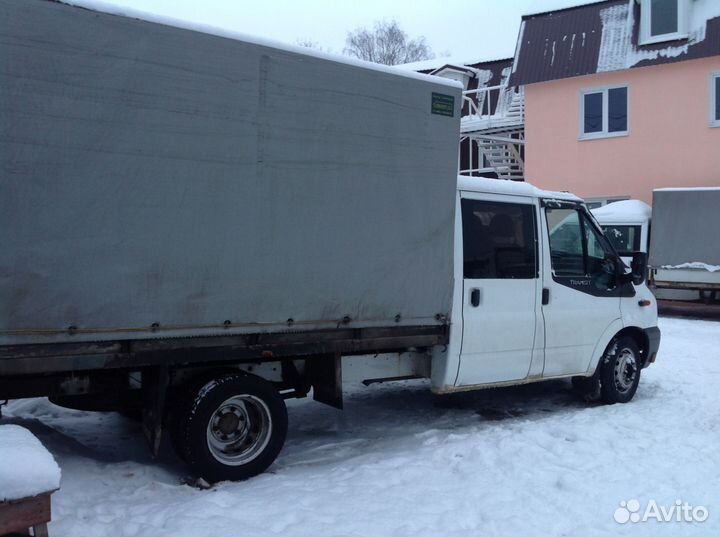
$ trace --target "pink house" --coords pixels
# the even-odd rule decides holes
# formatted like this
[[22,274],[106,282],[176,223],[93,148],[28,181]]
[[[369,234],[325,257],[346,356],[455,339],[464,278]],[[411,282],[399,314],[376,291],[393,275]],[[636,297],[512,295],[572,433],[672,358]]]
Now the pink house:
[[632,198],[651,203],[654,188],[677,186],[720,186],[720,0],[610,0],[523,17],[509,86],[525,87],[524,179],[544,189],[572,191],[597,206],[615,200]]

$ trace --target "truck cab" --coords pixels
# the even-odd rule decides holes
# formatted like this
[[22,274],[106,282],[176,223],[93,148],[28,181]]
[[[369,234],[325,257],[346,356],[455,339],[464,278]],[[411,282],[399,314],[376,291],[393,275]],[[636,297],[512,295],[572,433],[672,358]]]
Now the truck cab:
[[634,252],[639,251],[648,253],[649,249],[650,225],[652,211],[650,206],[639,200],[623,200],[590,210],[599,223],[608,239],[625,263],[629,266]]
[[[582,201],[571,194],[542,191],[529,184],[480,178],[460,177],[456,208],[455,283],[450,343],[447,351],[433,358],[433,390],[442,393],[491,386],[517,384],[561,377],[598,380],[602,374],[613,380],[618,393],[610,394],[611,386],[605,386],[608,402],[625,402],[634,394],[641,369],[653,361],[659,345],[656,303],[644,280],[644,265],[627,274],[618,254]],[[625,358],[618,358],[610,371],[602,372],[601,357],[618,357],[618,342],[626,347]]]

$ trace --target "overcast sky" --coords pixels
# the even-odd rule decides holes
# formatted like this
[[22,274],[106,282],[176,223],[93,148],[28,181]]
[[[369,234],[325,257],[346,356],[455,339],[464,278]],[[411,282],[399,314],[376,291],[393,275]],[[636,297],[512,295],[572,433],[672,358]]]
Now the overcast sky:
[[360,27],[371,27],[376,20],[395,19],[410,37],[424,36],[436,55],[468,61],[509,57],[513,55],[521,15],[585,2],[582,0],[140,0],[105,0],[106,3],[219,27],[285,43],[296,44],[298,39],[315,41],[325,50],[341,54],[347,32]]

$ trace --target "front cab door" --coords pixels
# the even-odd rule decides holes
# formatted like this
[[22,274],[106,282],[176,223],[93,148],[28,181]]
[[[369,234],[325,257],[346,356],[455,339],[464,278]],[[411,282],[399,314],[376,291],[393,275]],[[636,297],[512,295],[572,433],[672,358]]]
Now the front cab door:
[[589,367],[595,347],[609,326],[620,317],[620,297],[623,289],[618,280],[619,262],[617,256],[599,230],[579,204],[544,203],[543,218],[545,225],[545,264],[543,272],[543,300],[542,311],[545,327],[545,364],[543,376],[548,377],[586,373]]

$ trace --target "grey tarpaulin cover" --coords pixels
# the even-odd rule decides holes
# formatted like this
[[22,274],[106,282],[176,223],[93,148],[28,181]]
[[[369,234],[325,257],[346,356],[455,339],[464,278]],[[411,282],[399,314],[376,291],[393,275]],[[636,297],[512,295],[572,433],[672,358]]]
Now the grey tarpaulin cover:
[[[435,314],[449,314],[451,303],[453,237],[460,89],[218,36],[106,14],[42,0],[12,0],[0,2],[0,344],[216,333],[227,319],[233,331],[286,330],[289,317],[299,330],[333,326],[346,315],[354,326],[396,325],[435,324]],[[450,116],[433,112],[433,93],[455,101]]]
[[658,189],[653,192],[653,205],[649,263],[653,267],[674,266],[686,263],[698,262],[710,265],[720,265],[720,188],[691,188],[687,189]]

